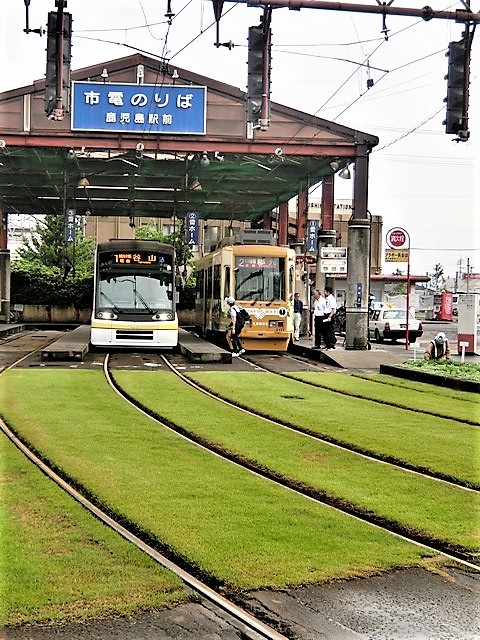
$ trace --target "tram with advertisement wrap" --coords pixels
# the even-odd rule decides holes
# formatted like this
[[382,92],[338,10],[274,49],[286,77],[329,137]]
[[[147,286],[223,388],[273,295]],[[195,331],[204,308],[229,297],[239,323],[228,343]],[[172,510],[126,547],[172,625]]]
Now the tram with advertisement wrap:
[[159,349],[176,347],[178,341],[178,320],[176,310],[175,269],[175,256],[173,246],[150,240],[119,240],[98,244],[95,259],[94,298],[91,325],[91,345],[102,347],[145,347]]
[[[246,309],[251,317],[242,330],[241,338],[244,348],[249,350],[286,352],[293,333],[293,302],[295,278],[295,251],[287,247],[273,246],[273,238],[269,232],[259,232],[256,238],[258,243],[241,244],[242,236],[225,239],[217,249],[198,260],[196,270],[196,303],[195,320],[196,330],[203,336],[219,344],[225,343],[230,322],[228,306],[225,301],[226,297],[233,296],[237,304]],[[250,232],[247,242],[256,237]]]

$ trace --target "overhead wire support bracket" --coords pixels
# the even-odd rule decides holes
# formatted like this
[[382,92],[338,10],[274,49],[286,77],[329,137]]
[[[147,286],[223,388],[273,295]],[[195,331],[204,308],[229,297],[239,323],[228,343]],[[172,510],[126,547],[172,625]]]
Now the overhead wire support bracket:
[[27,34],[32,33],[36,33],[41,36],[45,33],[45,30],[40,27],[36,29],[30,29],[29,24],[29,12],[30,0],[24,0],[25,7],[26,13],[26,21],[25,28],[23,31]]
[[[406,7],[396,7],[383,4],[375,5],[371,5],[335,2],[330,2],[326,0],[221,0],[222,2],[232,2],[248,4],[249,7],[256,8],[287,8],[291,10],[310,9],[317,9],[366,13],[407,16],[410,17],[417,17],[426,21],[433,19],[441,19],[454,20],[460,23],[480,23],[480,13],[474,13],[468,8],[454,10],[456,11],[435,10],[428,6],[418,9]],[[219,0],[211,0],[215,3]]]
[[[388,32],[389,30],[386,25],[386,13],[384,10],[382,20],[382,28],[381,33],[383,33],[385,41],[388,41]],[[388,1],[390,2],[386,3],[385,2],[381,3],[380,0],[377,0],[377,4],[385,8],[392,5],[392,4],[394,0],[390,0]]]

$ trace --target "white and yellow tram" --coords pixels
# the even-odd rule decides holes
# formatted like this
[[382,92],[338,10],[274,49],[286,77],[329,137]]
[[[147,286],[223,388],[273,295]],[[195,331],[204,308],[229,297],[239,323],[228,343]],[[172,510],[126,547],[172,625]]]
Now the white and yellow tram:
[[248,350],[286,351],[290,342],[293,330],[293,305],[295,266],[295,251],[289,248],[262,244],[231,244],[220,247],[198,260],[196,274],[196,307],[195,322],[197,330],[204,336],[220,343],[227,334],[229,325],[228,306],[225,302],[225,297],[233,296],[239,305],[245,308],[250,315],[252,321],[246,323],[241,335],[244,347]]
[[93,346],[110,347],[129,347],[172,348],[178,344],[178,320],[176,310],[175,271],[175,258],[173,246],[150,240],[113,240],[97,245],[95,260],[94,299],[91,323],[91,342]]

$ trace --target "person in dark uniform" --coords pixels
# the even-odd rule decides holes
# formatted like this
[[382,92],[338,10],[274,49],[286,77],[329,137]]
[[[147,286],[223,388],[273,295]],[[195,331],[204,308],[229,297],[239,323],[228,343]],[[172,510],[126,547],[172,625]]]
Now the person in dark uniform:
[[293,317],[294,327],[294,340],[298,342],[300,335],[300,327],[302,319],[303,303],[300,299],[300,295],[297,291],[294,296],[294,310],[293,308],[294,313]]
[[325,312],[322,325],[324,342],[327,350],[335,349],[336,339],[334,325],[334,316],[336,312],[337,306],[336,298],[333,295],[331,287],[326,286],[324,290],[325,306]]

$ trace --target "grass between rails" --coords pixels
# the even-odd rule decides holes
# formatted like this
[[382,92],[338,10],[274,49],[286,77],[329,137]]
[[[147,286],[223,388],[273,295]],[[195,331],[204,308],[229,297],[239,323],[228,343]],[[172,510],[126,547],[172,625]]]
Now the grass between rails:
[[302,372],[298,373],[288,373],[289,377],[322,387],[341,391],[381,402],[393,404],[399,407],[421,411],[432,412],[458,420],[467,421],[480,425],[480,414],[478,402],[474,401],[474,394],[467,394],[463,391],[465,397],[435,395],[433,399],[423,390],[412,387],[403,387],[385,384],[381,385],[370,379],[341,373],[319,372]]
[[[292,432],[227,407],[199,392],[188,393],[188,388],[178,379],[167,373],[134,372],[116,371],[115,377],[122,387],[148,407],[167,419],[177,422],[189,431],[253,461],[260,466],[275,470],[284,476],[357,505],[364,510],[403,524],[411,528],[474,550],[478,549],[477,526],[480,500],[478,495],[428,479],[422,478],[374,461],[369,461],[353,453],[342,451],[303,435]],[[227,385],[239,391],[236,373],[224,373],[206,374],[210,382],[229,378]],[[249,383],[258,385],[265,374],[254,374]],[[262,389],[266,396],[272,395],[272,390],[266,386]],[[272,375],[264,380],[274,380]]]
[[[204,575],[211,576],[230,589],[278,588],[358,575],[364,575],[394,567],[420,563],[428,553],[326,507],[311,502],[214,456],[154,423],[129,406],[102,382],[102,373],[94,371],[12,370],[0,377],[0,396],[3,418],[16,430],[71,476],[105,503],[194,566]],[[138,379],[145,385],[149,376],[153,383],[151,391],[157,396],[171,393],[165,381],[173,379],[170,373],[162,377],[149,372]],[[184,392],[178,392],[176,400],[180,406],[190,406],[190,412],[200,418],[203,409],[185,385]],[[55,572],[56,557],[42,557],[49,571]],[[210,418],[206,413],[202,419],[207,423]]]
[[162,609],[191,598],[183,588],[183,583],[173,574],[160,566],[87,513],[84,509],[50,481],[26,459],[24,455],[2,433],[0,441],[2,487],[0,511],[0,571],[1,579],[0,626],[30,623],[47,623],[83,620],[101,615],[129,615],[142,611]]
[[400,408],[382,405],[358,398],[343,397],[326,389],[317,389],[291,379],[286,379],[273,374],[254,372],[229,372],[220,373],[208,372],[189,374],[192,379],[232,400],[270,416],[317,433],[324,434],[373,452],[458,478],[467,483],[480,484],[480,468],[477,454],[480,437],[478,427],[454,422],[443,418],[406,411]]

